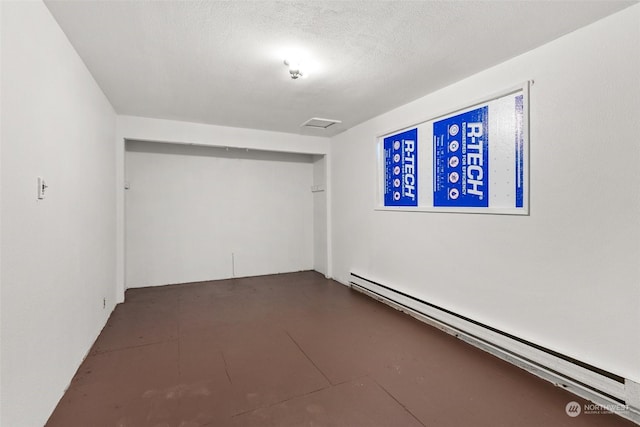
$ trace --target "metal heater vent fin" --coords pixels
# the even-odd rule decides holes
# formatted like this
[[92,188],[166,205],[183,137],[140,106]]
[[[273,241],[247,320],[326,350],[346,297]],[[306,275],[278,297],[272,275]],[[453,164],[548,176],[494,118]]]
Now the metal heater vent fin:
[[325,129],[335,124],[343,123],[339,120],[328,119],[320,118],[312,118],[301,124],[301,127],[318,128]]

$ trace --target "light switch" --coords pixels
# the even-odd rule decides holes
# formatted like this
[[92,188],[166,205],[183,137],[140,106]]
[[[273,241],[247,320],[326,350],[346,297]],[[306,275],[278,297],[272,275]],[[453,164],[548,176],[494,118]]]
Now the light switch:
[[37,198],[40,200],[44,199],[45,195],[45,191],[48,186],[47,185],[45,180],[41,177],[37,177],[37,187],[38,185],[37,192]]

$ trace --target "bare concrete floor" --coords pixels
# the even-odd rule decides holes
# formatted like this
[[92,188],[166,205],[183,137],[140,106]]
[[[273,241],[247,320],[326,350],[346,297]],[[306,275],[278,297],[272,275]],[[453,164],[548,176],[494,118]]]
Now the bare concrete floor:
[[580,415],[572,419],[564,410],[569,401],[585,402],[569,393],[393,309],[312,272],[298,273],[128,290],[125,304],[118,305],[46,426],[77,427],[317,426],[369,427],[453,426],[630,426],[635,425],[615,415]]

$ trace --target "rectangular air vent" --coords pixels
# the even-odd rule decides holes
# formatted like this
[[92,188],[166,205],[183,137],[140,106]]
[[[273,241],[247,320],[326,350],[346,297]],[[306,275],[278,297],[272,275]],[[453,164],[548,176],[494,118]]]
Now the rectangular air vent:
[[335,124],[343,123],[339,120],[328,119],[320,118],[312,118],[301,124],[301,127],[307,127],[312,128],[325,129]]

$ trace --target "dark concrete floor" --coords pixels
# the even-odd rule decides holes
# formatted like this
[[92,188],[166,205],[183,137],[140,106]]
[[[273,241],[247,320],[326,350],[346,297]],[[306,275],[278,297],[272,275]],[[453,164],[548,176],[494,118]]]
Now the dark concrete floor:
[[454,426],[632,426],[631,422],[614,415],[580,415],[572,419],[564,412],[568,401],[584,401],[551,384],[399,312],[313,272],[298,273],[128,290],[125,304],[118,305],[46,426],[76,427],[321,426],[369,427]]

